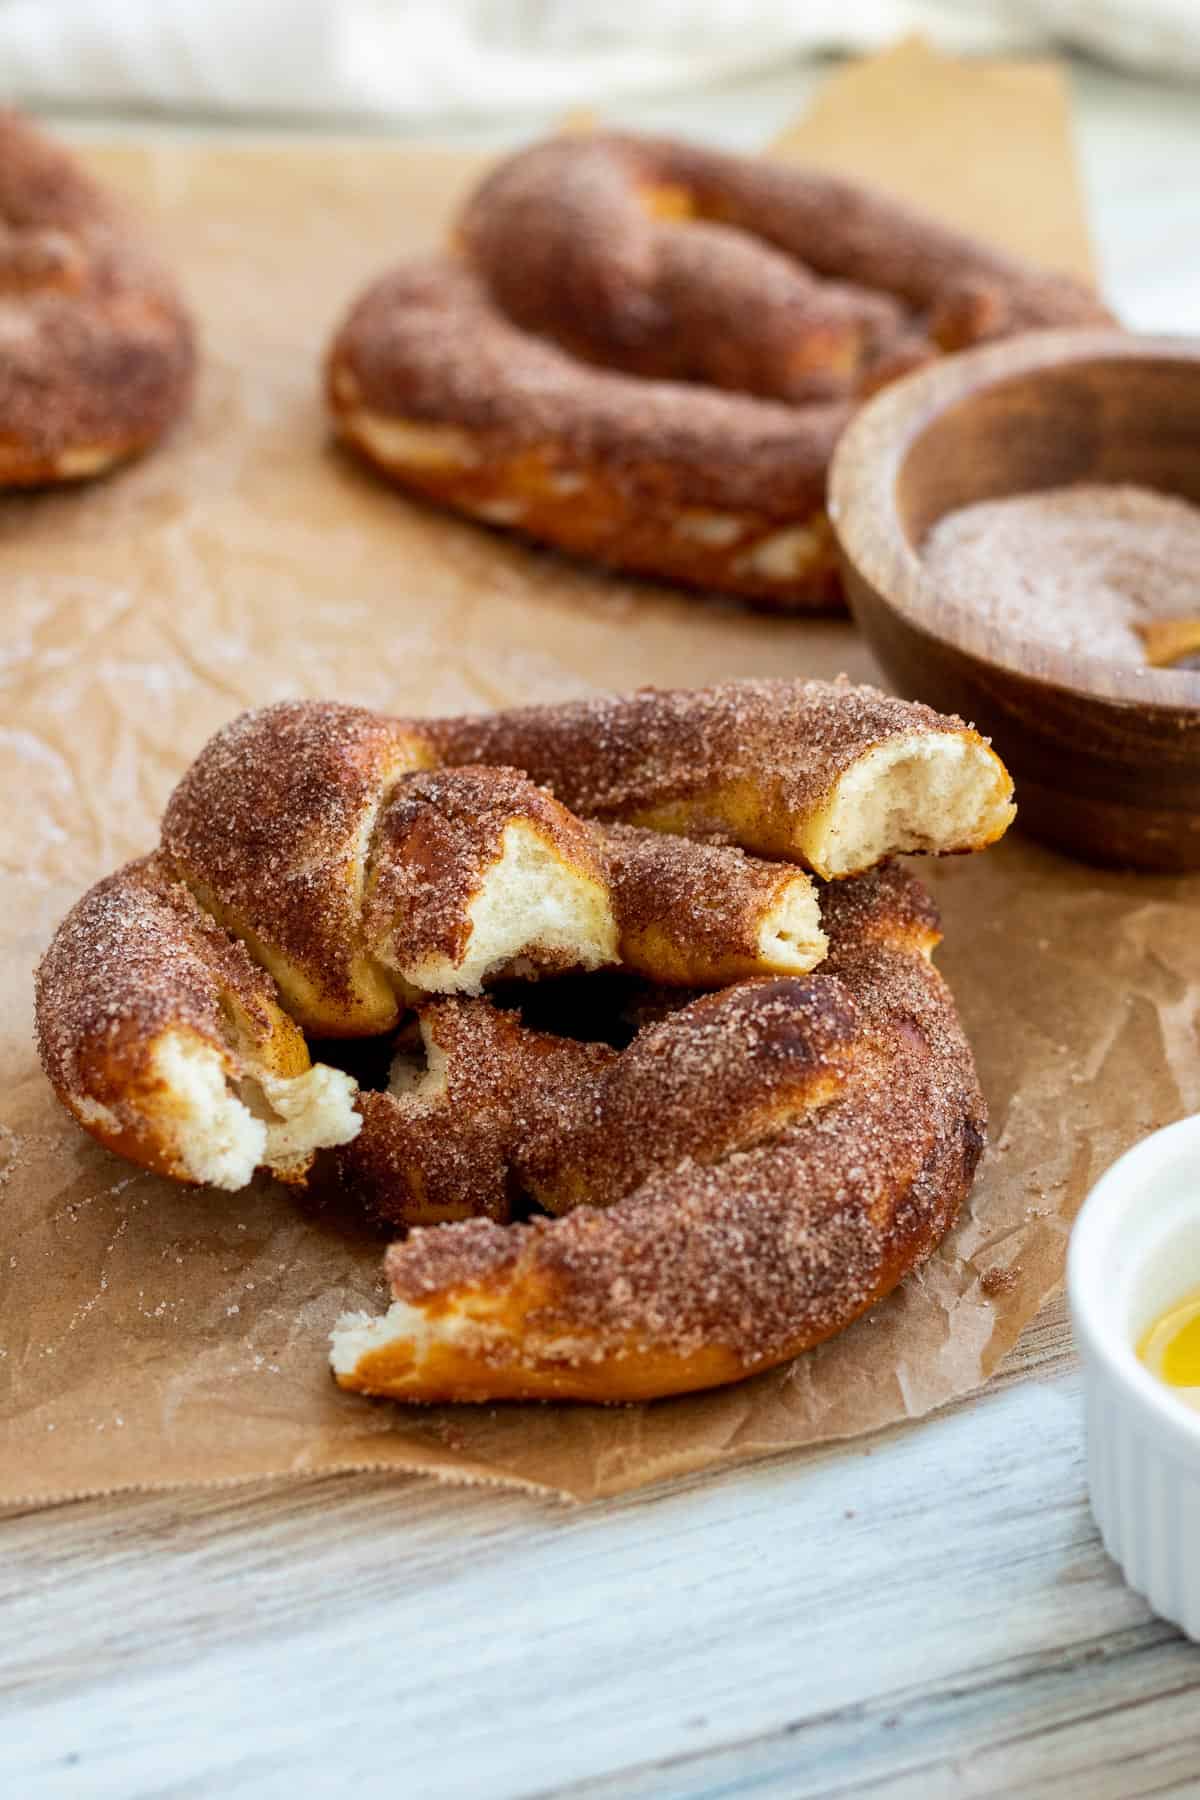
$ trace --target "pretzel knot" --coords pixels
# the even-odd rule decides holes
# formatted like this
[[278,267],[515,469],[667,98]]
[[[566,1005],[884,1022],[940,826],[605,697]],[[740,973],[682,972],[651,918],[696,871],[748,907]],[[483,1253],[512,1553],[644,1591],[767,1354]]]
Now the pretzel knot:
[[730,592],[774,608],[809,612],[840,604],[833,543],[824,509],[824,479],[835,440],[857,398],[941,352],[1026,329],[1104,321],[1110,316],[1084,284],[1013,259],[853,182],[756,158],[729,156],[668,140],[605,135],[546,141],[498,165],[464,206],[452,256],[396,269],[367,291],[338,330],[328,357],[328,399],[340,435],[398,483],[471,515],[616,567]]
[[93,476],[151,445],[184,410],[190,390],[194,353],[190,322],[172,285],[137,243],[117,208],[70,157],[15,114],[0,113],[0,487],[36,485]]
[[[100,1143],[170,1177],[239,1188],[261,1167],[295,1183],[317,1170],[410,1233],[388,1256],[394,1303],[386,1319],[347,1318],[335,1336],[335,1369],[343,1385],[418,1399],[556,1395],[617,1400],[711,1384],[781,1360],[845,1325],[934,1248],[971,1182],[985,1121],[969,1049],[930,954],[939,937],[936,913],[918,884],[887,860],[895,851],[960,852],[992,842],[1012,818],[1011,782],[989,746],[960,721],[844,683],[752,682],[446,720],[402,720],[316,701],[285,703],[235,720],[208,745],[169,801],[159,850],[98,884],[63,922],[37,974],[41,1058],[61,1100]],[[307,1038],[381,1038],[386,1084],[362,1089],[334,1057],[313,1062]]]

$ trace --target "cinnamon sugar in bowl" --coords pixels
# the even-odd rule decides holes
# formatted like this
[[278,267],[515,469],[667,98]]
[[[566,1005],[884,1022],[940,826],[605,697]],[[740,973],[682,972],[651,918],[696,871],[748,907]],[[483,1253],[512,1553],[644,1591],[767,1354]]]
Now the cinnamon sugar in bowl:
[[1016,777],[1020,824],[1042,839],[1090,860],[1155,870],[1200,869],[1200,669],[1149,665],[1141,649],[1143,629],[1156,620],[1200,616],[1200,560],[1189,575],[1191,535],[1200,520],[1200,341],[1134,337],[1114,331],[1038,333],[947,358],[887,388],[859,412],[842,438],[831,470],[829,495],[849,601],[857,621],[898,691],[965,716],[991,737]]

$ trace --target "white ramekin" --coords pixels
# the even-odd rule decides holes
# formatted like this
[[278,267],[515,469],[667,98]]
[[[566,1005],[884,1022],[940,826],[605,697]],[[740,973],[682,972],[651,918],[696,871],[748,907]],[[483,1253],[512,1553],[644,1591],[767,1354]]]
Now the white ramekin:
[[1200,1288],[1200,1114],[1156,1132],[1120,1158],[1093,1188],[1073,1228],[1068,1259],[1068,1291],[1074,1334],[1084,1365],[1088,1475],[1092,1508],[1106,1548],[1133,1587],[1160,1614],[1200,1640],[1200,1416],[1143,1367],[1134,1350],[1146,1329],[1166,1310]]

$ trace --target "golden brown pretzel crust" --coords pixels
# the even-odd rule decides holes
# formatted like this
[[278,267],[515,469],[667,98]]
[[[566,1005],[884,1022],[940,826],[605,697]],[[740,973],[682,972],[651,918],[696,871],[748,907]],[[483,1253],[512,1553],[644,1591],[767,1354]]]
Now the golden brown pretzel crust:
[[648,375],[693,380],[790,401],[809,399],[814,380],[823,391],[852,395],[880,364],[920,339],[927,351],[1020,330],[1100,321],[1108,315],[1085,285],[1000,252],[870,188],[835,175],[662,138],[601,134],[550,139],[504,160],[484,179],[465,208],[459,231],[466,251],[505,314],[519,324],[573,346],[588,358]]
[[[843,877],[897,851],[966,851],[1000,836],[1012,816],[1011,782],[992,750],[960,721],[847,684],[784,681],[658,692],[472,718],[409,722],[334,703],[288,701],[233,720],[205,747],[168,802],[160,855],[101,883],[64,923],[42,967],[37,1001],[45,1064],[60,1096],[95,1137],[151,1168],[236,1188],[261,1164],[280,1171],[306,1165],[314,1149],[354,1136],[344,1075],[320,1062],[310,1070],[299,1026],[325,1038],[390,1033],[413,1002],[437,994],[473,994],[512,976],[621,967],[655,984],[718,988],[747,975],[800,975],[820,963],[826,948],[816,887],[800,865]],[[400,1222],[462,1215],[462,1189],[438,1197],[434,1177],[424,1174],[384,1208]],[[559,1203],[553,1180],[528,1179],[550,1207]],[[437,1122],[437,1095],[421,1090],[425,1118]],[[377,1097],[362,1112],[382,1119],[388,1103]],[[460,1015],[440,1012],[438,1033]]]
[[[970,1054],[948,991],[926,958],[938,933],[931,904],[913,879],[891,866],[825,891],[831,953],[820,974],[787,983],[749,983],[700,1004],[709,1008],[774,988],[763,1009],[797,1021],[808,1002],[812,1068],[825,1076],[806,1096],[797,1089],[792,1115],[730,1150],[719,1143],[719,1082],[709,1119],[697,1122],[695,1139],[714,1131],[712,1160],[683,1158],[668,1133],[656,1159],[654,1137],[703,1094],[703,1084],[664,1064],[669,1095],[652,1077],[626,1087],[608,1181],[565,1217],[503,1228],[485,1219],[414,1233],[387,1253],[394,1308],[385,1321],[352,1315],[335,1334],[335,1371],[342,1386],[413,1400],[561,1398],[624,1402],[728,1382],[785,1360],[840,1330],[887,1292],[937,1245],[969,1189],[981,1149],[986,1117]],[[565,1137],[559,1147],[567,1174],[586,1167],[592,1150]],[[635,1041],[632,1051],[664,1029],[686,1030],[687,1012]],[[597,1076],[610,1083],[620,1061]]]
[[529,1196],[551,1213],[565,1213],[580,1204],[606,1205],[637,1186],[656,1170],[712,1162],[769,1137],[836,1091],[856,1050],[858,1019],[838,985],[828,980],[757,977],[697,998],[683,992],[624,1049],[529,1028],[516,1015],[482,999],[424,1002],[417,1009],[429,1070],[419,1074],[399,1058],[389,1091],[362,1096],[363,1131],[335,1157],[335,1180],[404,1228],[481,1215],[505,1221],[513,1195]]
[[802,819],[824,800],[840,775],[870,747],[897,734],[917,738],[962,724],[925,706],[844,682],[749,679],[697,689],[642,688],[626,695],[606,695],[555,705],[539,705],[430,722],[428,727],[442,759],[451,764],[508,762],[550,787],[570,808],[600,818],[645,825],[681,805],[707,809],[689,821],[695,827],[732,833],[732,822],[722,816],[720,797],[753,781],[757,811],[736,840],[750,848],[771,852],[784,848],[771,818]]
[[514,1012],[502,1011],[485,999],[426,1000],[418,1009],[420,1032],[434,1077],[424,1084],[414,1063],[408,1092],[394,1074],[391,1092],[365,1092],[358,1098],[364,1126],[356,1138],[339,1151],[328,1172],[332,1184],[404,1229],[482,1216],[505,1222],[522,1187],[520,1154],[577,1116],[601,1071],[617,1060],[617,1052],[606,1045],[528,1029]]
[[[389,872],[389,806],[426,824],[406,841],[436,855],[443,908],[462,920],[450,903],[481,876],[486,841],[494,847],[501,816],[536,813],[562,864],[584,872],[590,855],[564,810],[691,836],[717,836],[756,852],[805,864],[825,876],[850,874],[893,852],[979,848],[1002,833],[1012,817],[1011,782],[995,754],[960,719],[842,682],[745,681],[694,690],[640,690],[632,695],[444,720],[397,720],[332,702],[287,702],[242,716],[213,737],[171,796],[163,824],[163,847],[208,910],[238,934],[279,981],[287,1004],[303,1026],[326,1035],[371,1035],[391,1028],[401,1011],[393,969],[383,967],[387,926],[371,899],[401,898],[414,873],[404,862]],[[751,971],[728,964],[745,950],[745,915],[726,909],[724,948],[713,939],[719,915],[684,924],[700,955],[685,963],[669,921],[689,874],[674,874],[656,920],[631,846],[613,845],[615,899],[624,936],[623,958],[649,977],[701,985]],[[971,808],[953,816],[935,782],[921,792],[919,813],[906,820],[898,798],[884,806],[885,840],[857,839],[838,823],[838,794],[879,762],[884,794],[906,760],[920,774],[939,759],[969,783]],[[444,810],[474,764],[490,765],[490,800],[475,794],[475,824],[467,834],[444,813],[434,834],[435,796]],[[718,872],[731,894],[767,889],[768,872]],[[551,795],[512,783],[496,794],[498,771],[520,769]],[[697,883],[710,854],[679,849]],[[670,849],[658,857],[666,875]]]
[[391,987],[366,951],[362,924],[367,847],[386,798],[402,776],[433,762],[420,728],[359,709],[318,702],[287,702],[235,719],[207,744],[171,796],[163,823],[163,848],[210,912],[246,941],[259,962],[293,991],[291,1006],[304,1027],[334,1032],[330,1008],[344,1016],[344,1033],[387,1030],[401,1011]]
[[447,260],[395,270],[366,292],[341,327],[329,358],[328,399],[340,435],[380,470],[430,499],[608,566],[727,592],[789,610],[824,610],[838,602],[835,549],[823,509],[825,475],[835,442],[850,413],[841,401],[800,410],[745,395],[712,393],[691,385],[649,381],[580,363],[559,347],[520,330],[498,312],[475,274]]
[[[895,866],[852,872],[898,847],[962,850],[1002,832],[1012,812],[1004,767],[962,722],[844,684],[775,682],[633,696],[470,719],[403,722],[349,706],[289,701],[234,721],[207,745],[169,802],[160,851],[98,884],[65,919],[37,974],[41,1058],[61,1100],[101,1143],[167,1176],[239,1189],[260,1169],[304,1181],[317,1150],[332,1150],[333,1178],[414,1234],[388,1254],[395,1304],[385,1319],[349,1318],[335,1335],[334,1368],[343,1385],[415,1399],[554,1397],[626,1400],[726,1381],[783,1359],[839,1329],[883,1294],[939,1241],[972,1178],[985,1120],[970,1055],[947,991],[929,964],[938,922],[924,891]],[[534,1027],[511,1008],[513,982],[536,1018],[528,975],[570,968],[621,991],[613,1043],[566,1007],[559,1032]],[[346,1036],[388,1034],[411,1005],[419,1033],[400,1033],[387,1091],[360,1094],[347,1072],[311,1058],[297,1019]],[[816,888],[796,858],[852,877]],[[480,991],[493,975],[510,983],[499,1005]],[[545,1216],[509,1226],[516,1202]],[[577,818],[551,786],[601,818]],[[742,844],[792,861],[761,863]]]
[[[187,1182],[201,1178],[186,1153],[189,1136],[176,1092],[179,1056],[206,1059],[220,1084],[277,1079],[285,1084],[310,1075],[308,1046],[297,1026],[281,1009],[271,977],[198,904],[159,852],[122,868],[92,888],[65,918],[37,972],[37,1029],[42,1064],[60,1100],[104,1147],[156,1172]],[[301,1179],[312,1156],[285,1153],[271,1165],[285,1179]],[[204,1146],[208,1179],[217,1179],[223,1150],[220,1142]],[[253,1173],[253,1158],[241,1179]]]
[[972,759],[981,753],[994,764],[994,803],[959,847],[980,849],[1000,835],[1010,820],[1011,785],[1002,766],[973,730],[933,709],[843,681],[747,680],[691,690],[640,689],[631,694],[435,721],[430,727],[440,757],[448,763],[505,762],[521,767],[575,811],[670,832],[723,837],[755,852],[798,860],[826,877],[855,873],[889,852],[929,849],[915,836],[856,860],[850,840],[831,841],[824,828],[840,780],[876,748],[902,741],[916,766],[924,754],[946,746],[947,729]]
[[341,435],[387,474],[435,500],[613,566],[728,591],[781,610],[820,611],[840,600],[832,540],[823,512],[824,476],[833,446],[855,398],[940,351],[1038,326],[1099,322],[1110,316],[1083,284],[1009,258],[857,184],[752,157],[729,156],[673,141],[606,134],[549,140],[500,163],[469,200],[458,226],[458,257],[400,269],[384,277],[356,304],[336,336],[328,360],[328,400]]
[[0,486],[26,486],[91,476],[152,444],[185,408],[190,390],[194,356],[191,325],[171,282],[137,244],[119,211],[68,154],[14,113],[0,113]]
[[[612,822],[592,824],[593,838],[603,856],[619,937],[620,963],[659,983],[688,987],[718,987],[751,975],[780,970],[779,955],[806,956],[811,967],[826,953],[818,918],[808,920],[806,909],[816,910],[809,884],[793,867],[748,856],[735,845],[703,842]],[[801,965],[787,961],[787,973]]]

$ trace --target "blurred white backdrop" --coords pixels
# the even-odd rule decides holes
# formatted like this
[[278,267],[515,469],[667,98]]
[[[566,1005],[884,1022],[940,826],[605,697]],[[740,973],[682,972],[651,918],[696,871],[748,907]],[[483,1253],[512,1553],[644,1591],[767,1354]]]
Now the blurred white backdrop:
[[635,0],[314,0],[0,0],[0,86],[6,97],[50,107],[101,107],[257,118],[386,119],[411,126],[451,118],[498,121],[536,110],[686,91],[761,74],[807,54],[869,49],[916,29],[947,50],[1008,52],[1052,48],[1077,49],[1126,67],[1179,79],[1200,78],[1200,0]]

